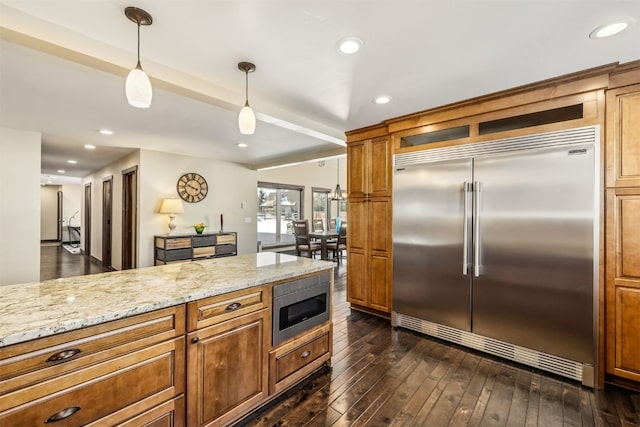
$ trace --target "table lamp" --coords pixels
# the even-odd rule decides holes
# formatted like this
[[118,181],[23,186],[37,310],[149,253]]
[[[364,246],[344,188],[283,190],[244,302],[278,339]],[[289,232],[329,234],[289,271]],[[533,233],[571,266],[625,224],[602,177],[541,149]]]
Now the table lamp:
[[184,213],[183,205],[180,199],[172,198],[166,198],[162,201],[159,213],[164,213],[169,215],[170,220],[168,225],[169,229],[169,235],[173,232],[176,227],[175,220],[175,213]]

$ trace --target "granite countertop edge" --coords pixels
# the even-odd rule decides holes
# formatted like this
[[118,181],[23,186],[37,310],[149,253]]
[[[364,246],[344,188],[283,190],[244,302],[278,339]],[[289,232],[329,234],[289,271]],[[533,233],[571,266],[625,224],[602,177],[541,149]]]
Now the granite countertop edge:
[[[120,271],[20,285],[12,285],[0,287],[9,297],[0,301],[0,348],[28,341],[178,305],[210,297],[259,286],[278,281],[334,268],[333,262],[312,260],[288,255],[265,252],[261,253],[133,270]],[[83,289],[87,294],[95,293],[97,298],[103,294],[111,295],[120,285],[123,293],[144,286],[149,286],[148,292],[143,292],[130,298],[125,295],[115,295],[112,300],[101,304],[89,296],[77,298],[73,293]],[[47,294],[46,289],[53,289],[54,297],[41,298],[41,303],[33,294]],[[174,288],[183,283],[198,283],[181,292]],[[266,265],[255,265],[258,259],[267,260]],[[94,305],[83,309],[82,300],[87,306]],[[21,310],[28,314],[21,315]],[[230,274],[234,277],[224,277]]]

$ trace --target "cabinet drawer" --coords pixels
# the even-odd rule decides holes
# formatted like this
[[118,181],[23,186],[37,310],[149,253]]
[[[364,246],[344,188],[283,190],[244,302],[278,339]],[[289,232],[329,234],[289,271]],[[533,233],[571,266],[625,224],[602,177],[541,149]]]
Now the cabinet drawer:
[[185,305],[173,307],[101,324],[3,348],[0,354],[0,397],[18,388],[35,384],[76,369],[101,362],[101,361],[182,335],[185,330]]
[[194,247],[193,250],[193,257],[195,258],[199,258],[213,256],[216,254],[216,249],[215,245],[210,247]]
[[185,384],[185,345],[184,336],[176,339],[157,344],[98,364],[86,369],[80,369],[70,372],[52,380],[39,383],[10,393],[0,397],[0,425],[14,426],[21,425],[38,425],[58,419],[69,419],[61,425],[83,425],[103,419],[102,424],[111,424],[123,421],[135,414],[151,408],[184,392]]
[[156,238],[156,247],[163,249],[172,249],[191,248],[191,237],[183,237],[179,238],[168,238],[164,239],[160,238]]
[[207,235],[205,236],[194,236],[193,239],[193,247],[196,247],[211,246],[216,244],[216,236],[214,235]]
[[[184,394],[178,397],[155,407],[139,415],[134,417],[119,425],[121,427],[183,427],[185,424],[185,403]],[[96,423],[96,427],[100,424]]]
[[234,245],[222,245],[216,247],[216,253],[217,255],[230,254],[234,253],[236,250],[236,246]]
[[235,245],[236,243],[236,236],[233,234],[224,234],[222,235],[218,235],[217,238],[216,244],[220,245],[223,244],[230,244]]
[[159,249],[157,252],[157,259],[164,261],[171,261],[180,260],[191,259],[192,253],[191,247],[187,249],[177,249],[164,251]]
[[188,331],[193,331],[200,328],[222,322],[240,316],[260,310],[265,307],[269,306],[270,296],[269,288],[265,287],[257,287],[205,299],[189,303],[187,307],[188,327]]
[[270,382],[269,387],[270,395],[281,392],[309,375],[331,359],[332,347],[332,324],[328,322],[272,350],[269,355]]
[[296,348],[288,353],[276,358],[276,370],[275,375],[276,383],[280,381],[312,362],[329,351],[329,337],[328,332],[301,346]]

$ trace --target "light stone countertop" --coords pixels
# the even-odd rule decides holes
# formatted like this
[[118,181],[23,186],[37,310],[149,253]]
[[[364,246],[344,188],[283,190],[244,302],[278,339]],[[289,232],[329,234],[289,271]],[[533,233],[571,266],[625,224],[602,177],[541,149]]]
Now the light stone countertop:
[[0,347],[22,342],[184,303],[310,273],[334,268],[333,262],[315,260],[270,252],[252,254],[129,270],[51,280],[38,283],[0,286]]

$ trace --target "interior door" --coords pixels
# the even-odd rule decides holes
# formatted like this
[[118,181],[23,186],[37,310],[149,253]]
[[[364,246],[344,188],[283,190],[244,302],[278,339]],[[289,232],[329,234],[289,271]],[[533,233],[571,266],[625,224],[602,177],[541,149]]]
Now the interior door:
[[530,150],[474,160],[474,180],[479,183],[479,192],[475,191],[479,214],[477,218],[479,277],[474,277],[473,292],[473,332],[500,340],[585,363],[594,363],[593,307],[594,267],[594,221],[596,196],[594,190],[594,144],[576,146]]
[[470,215],[465,219],[465,201],[469,210],[470,194],[464,191],[464,183],[472,180],[472,159],[460,159],[430,163],[396,167],[393,186],[393,307],[396,312],[469,331],[470,327],[470,276],[463,271],[464,253],[469,254],[469,245],[464,245],[465,227],[469,227]]
[[84,255],[90,258],[91,254],[91,209],[92,205],[91,200],[91,183],[85,185],[84,190],[84,220],[83,229],[80,234],[84,237]]
[[112,249],[112,204],[113,182],[112,178],[103,181],[103,205],[102,240],[102,266],[108,269],[112,268],[112,261],[111,257]]
[[121,270],[136,268],[136,256],[137,229],[136,225],[137,213],[137,166],[122,172],[122,192],[123,196],[122,219],[122,263]]

